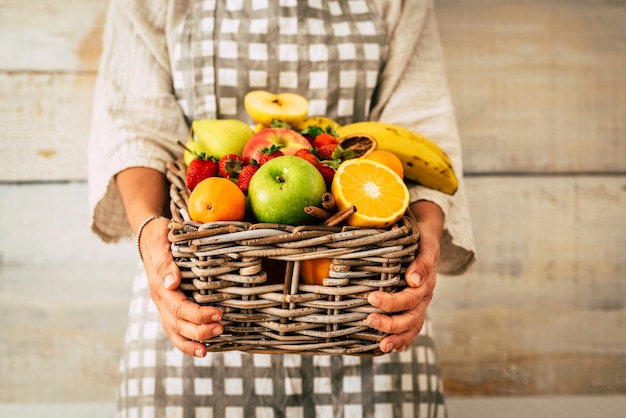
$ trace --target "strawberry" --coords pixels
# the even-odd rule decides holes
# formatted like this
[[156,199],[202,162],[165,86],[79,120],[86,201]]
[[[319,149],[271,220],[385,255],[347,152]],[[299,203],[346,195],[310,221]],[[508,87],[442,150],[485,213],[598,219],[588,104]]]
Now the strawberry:
[[243,159],[239,155],[235,154],[227,154],[220,158],[218,165],[220,175],[225,178],[236,178],[242,169],[244,165]]
[[318,160],[316,156],[312,153],[311,149],[299,149],[295,154],[295,156],[302,158],[314,165],[314,166],[318,164]]
[[198,183],[207,178],[217,176],[218,172],[218,164],[217,159],[211,156],[208,156],[203,152],[195,154],[195,158],[190,162],[188,168],[187,167],[186,182],[187,188],[191,191],[195,188]]
[[316,165],[317,170],[322,174],[328,190],[330,190],[335,173],[335,169],[333,168],[329,165],[323,162],[321,162]]
[[241,168],[243,169],[239,172],[238,179],[238,185],[241,190],[247,194],[250,181],[252,177],[260,167],[256,164],[251,164]]
[[329,133],[322,133],[315,137],[313,141],[313,145],[315,148],[319,148],[329,144],[333,144],[335,145],[339,143],[337,138],[333,135]]
[[336,144],[329,144],[331,143],[320,146],[316,149],[318,158],[321,160],[327,160],[336,159],[335,154],[336,149],[342,150],[340,146]]
[[278,145],[272,144],[271,147],[265,147],[260,150],[261,155],[259,157],[259,161],[257,161],[260,167],[268,161],[279,156],[284,156],[283,152],[281,151],[282,145]]

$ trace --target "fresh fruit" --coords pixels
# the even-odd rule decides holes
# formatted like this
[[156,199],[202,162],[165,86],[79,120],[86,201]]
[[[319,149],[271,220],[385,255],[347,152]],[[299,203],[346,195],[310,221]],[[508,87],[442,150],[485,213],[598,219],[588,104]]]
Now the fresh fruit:
[[326,185],[328,190],[332,189],[331,188],[332,182],[334,178],[336,170],[325,162],[321,162],[317,164],[316,163],[316,167],[324,179]]
[[315,148],[319,148],[326,145],[338,145],[339,143],[338,139],[333,135],[329,133],[321,133],[315,137],[313,141],[313,145]]
[[195,188],[197,184],[206,178],[216,176],[218,173],[218,164],[217,159],[211,156],[207,156],[204,152],[200,152],[190,163],[187,169],[186,180],[187,188],[191,191]]
[[253,134],[252,130],[248,125],[241,121],[232,119],[216,120],[212,119],[200,119],[192,122],[189,139],[185,145],[193,152],[185,151],[184,156],[185,164],[189,164],[194,156],[193,151],[198,152],[203,152],[218,159],[227,154],[234,154],[241,155],[244,147],[247,142]]
[[453,169],[451,161],[447,154],[433,141],[415,132],[400,126],[379,122],[370,121],[354,123],[338,128],[339,137],[355,134],[367,133],[377,140],[378,149],[391,151],[402,161],[404,169],[404,178],[419,183],[426,187],[446,193],[451,195],[455,193],[458,187],[458,180]]
[[239,173],[245,165],[243,159],[239,155],[235,154],[226,154],[220,158],[218,165],[220,175],[225,178],[237,178]]
[[267,126],[269,126],[274,119],[282,121],[292,125],[302,122],[307,116],[309,108],[309,104],[307,99],[297,94],[289,93],[274,94],[263,90],[255,90],[246,94],[244,98],[244,107],[254,122]]
[[[316,152],[319,159],[324,160],[338,159],[343,151],[341,147],[337,144],[326,144],[316,148]],[[337,155],[334,155],[337,149],[339,149]]]
[[198,184],[189,196],[188,208],[189,214],[192,220],[203,223],[219,221],[239,221],[244,219],[246,206],[246,198],[244,194],[234,182],[226,178],[220,177],[209,177]]
[[265,147],[260,150],[260,154],[258,162],[259,166],[261,166],[270,160],[279,156],[283,156],[285,154],[281,151],[282,145],[275,145],[273,144],[269,147]]
[[339,138],[339,144],[345,152],[352,152],[354,158],[360,158],[365,156],[377,148],[377,142],[372,136],[365,134],[350,134]]
[[251,164],[242,168],[242,169],[239,173],[237,183],[240,189],[245,193],[247,193],[249,188],[249,184],[252,177],[259,169],[259,165],[255,164]]
[[404,214],[408,208],[410,199],[409,191],[402,178],[397,175],[392,169],[378,162],[364,158],[354,158],[343,162],[339,167],[332,182],[331,191],[336,201],[337,209],[340,211],[355,206],[357,211],[345,221],[349,225],[363,227],[386,228],[396,223]]
[[389,167],[401,177],[404,177],[404,170],[402,162],[395,154],[389,151],[380,149],[376,149],[369,153],[365,158],[377,161]]
[[305,213],[304,208],[310,206],[321,206],[322,196],[326,191],[326,185],[322,176],[314,166],[298,157],[286,155],[272,159],[258,169],[250,181],[248,192],[252,212],[259,222],[298,225],[315,223],[316,219]]
[[319,258],[315,259],[307,259],[300,261],[300,278],[302,283],[306,284],[323,285],[323,279],[330,276],[329,275],[331,264],[331,258]]
[[300,131],[302,131],[312,126],[318,126],[325,130],[329,128],[333,130],[337,129],[340,125],[334,120],[324,116],[311,116],[298,123],[294,124],[294,128]]
[[317,165],[318,161],[318,158],[312,153],[311,149],[299,149],[295,154],[295,156],[299,157],[309,162],[314,165]]
[[279,150],[285,155],[294,155],[300,149],[304,148],[308,149],[311,145],[307,139],[297,132],[286,128],[265,128],[252,136],[248,141],[243,150],[242,154],[243,160],[247,163],[252,160],[259,161],[261,156],[261,150],[264,148],[269,148],[274,145],[283,147]]

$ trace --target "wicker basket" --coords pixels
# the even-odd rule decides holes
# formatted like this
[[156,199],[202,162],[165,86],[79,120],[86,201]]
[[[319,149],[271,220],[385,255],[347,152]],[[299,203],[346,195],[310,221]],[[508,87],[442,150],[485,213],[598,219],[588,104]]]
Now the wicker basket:
[[[187,210],[188,191],[185,185],[185,165],[180,161],[168,164],[172,218],[169,235],[175,260],[182,273],[181,290],[192,300],[201,305],[215,306],[223,311],[224,334],[203,342],[211,352],[236,350],[260,353],[339,354],[374,356],[382,354],[378,344],[386,335],[366,326],[365,320],[370,312],[380,312],[367,302],[367,295],[374,290],[396,292],[406,286],[402,274],[413,259],[417,249],[419,234],[413,218],[406,216],[389,230],[336,226],[293,226],[240,222],[219,222],[202,224],[190,220]],[[299,266],[303,259],[332,258],[329,276],[322,285],[299,284]],[[284,261],[284,277],[269,277],[263,269],[267,262]]]

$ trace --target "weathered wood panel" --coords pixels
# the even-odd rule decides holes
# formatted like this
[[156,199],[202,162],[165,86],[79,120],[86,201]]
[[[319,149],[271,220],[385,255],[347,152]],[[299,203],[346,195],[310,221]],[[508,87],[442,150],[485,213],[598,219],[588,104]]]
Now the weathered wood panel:
[[[623,177],[524,178],[510,177],[468,179],[480,261],[466,277],[441,277],[431,311],[445,375],[445,385],[450,394],[544,394],[571,393],[592,394],[623,393],[626,388],[626,336],[622,330],[626,319],[626,261],[622,254],[626,244],[623,210],[626,205],[626,181]],[[105,246],[89,234],[85,183],[64,184],[0,185],[0,371],[0,402],[112,400],[116,382],[117,359],[122,343],[131,275],[136,264],[133,245]]]
[[86,169],[87,143],[91,118],[95,75],[35,73],[0,73],[0,162],[0,181],[24,181],[81,180],[86,178]]
[[[626,170],[626,80],[626,33],[622,24],[626,19],[626,3],[607,0],[589,1],[527,0],[517,2],[486,0],[463,2],[456,0],[438,0],[437,5],[451,88],[456,106],[465,155],[467,173],[622,172]],[[89,126],[93,82],[100,50],[105,1],[26,2],[12,0],[4,2],[0,16],[0,78],[0,160],[8,162],[0,167],[0,181],[84,179],[86,174],[82,158]],[[55,136],[48,147],[41,147],[41,126]],[[23,138],[19,146],[23,153],[14,154],[14,148],[5,144],[17,137]],[[76,73],[81,75],[60,74],[56,71]]]
[[57,72],[96,71],[101,51],[102,28],[105,17],[107,0],[1,0],[0,5],[0,71],[11,72],[33,71],[38,72]]
[[479,261],[465,277],[441,277],[431,312],[438,327],[437,336],[448,392],[456,395],[497,394],[516,395],[570,393],[623,393],[626,388],[626,334],[623,329],[626,318],[626,260],[623,253],[626,246],[626,179],[619,177],[489,177],[470,179],[469,190]]
[[626,168],[626,75],[626,29],[626,2],[609,0],[588,1],[584,0],[560,1],[527,0],[517,1],[483,0],[474,1],[438,0],[436,4],[447,63],[450,86],[457,109],[457,115],[466,157],[466,171],[472,172],[624,172]]
[[89,230],[86,188],[84,183],[0,186],[0,402],[92,401],[114,399],[119,358],[123,340],[132,275],[137,264],[132,244],[109,246],[100,242]]

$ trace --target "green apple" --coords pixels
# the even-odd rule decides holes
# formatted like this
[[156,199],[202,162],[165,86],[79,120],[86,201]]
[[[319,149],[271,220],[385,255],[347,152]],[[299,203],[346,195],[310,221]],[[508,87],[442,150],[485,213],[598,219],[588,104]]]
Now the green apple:
[[[241,121],[233,119],[201,119],[193,121],[189,137],[186,146],[189,150],[197,152],[203,152],[218,159],[227,154],[231,154],[242,155],[244,147],[254,133],[251,127]],[[194,157],[193,153],[186,151],[184,153],[184,160],[187,165]]]
[[281,156],[270,160],[263,165],[259,169],[253,176],[249,185],[248,194],[253,215],[260,222],[293,225],[302,225],[315,223],[316,219],[306,213],[304,209],[308,206],[321,206],[322,196],[327,190],[323,177],[315,167],[304,159],[294,156]]

